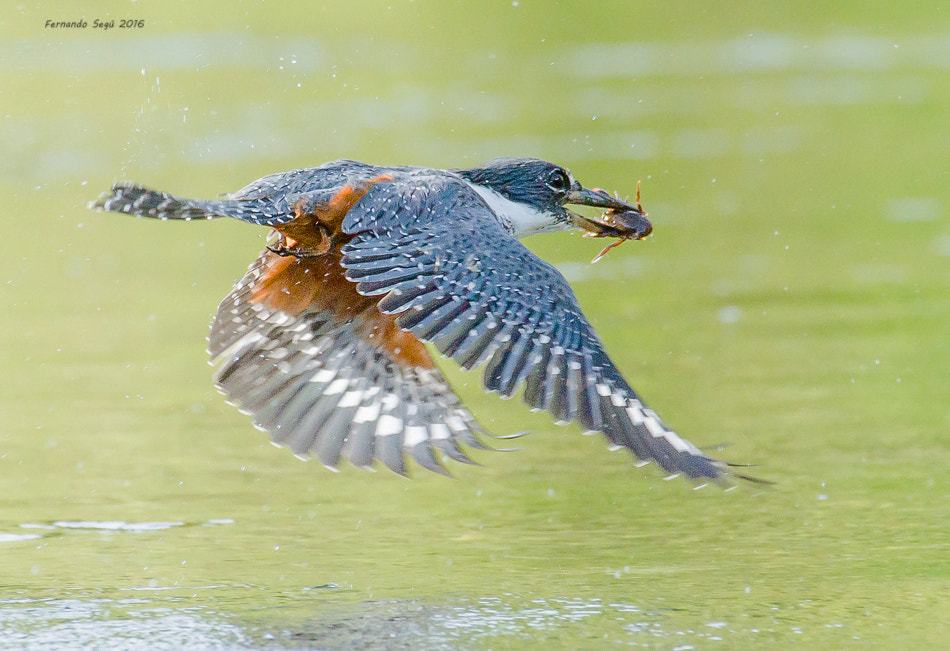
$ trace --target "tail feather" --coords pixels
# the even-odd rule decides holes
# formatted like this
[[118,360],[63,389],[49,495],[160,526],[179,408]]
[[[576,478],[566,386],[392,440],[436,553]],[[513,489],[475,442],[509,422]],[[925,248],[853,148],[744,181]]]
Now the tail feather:
[[221,217],[229,217],[253,223],[270,225],[287,222],[295,217],[294,212],[282,210],[282,206],[258,199],[230,198],[219,200],[207,200],[182,198],[133,183],[121,182],[115,184],[109,192],[104,193],[96,200],[89,204],[90,209],[129,214],[134,216],[168,220],[182,220],[211,219]]
[[104,193],[88,206],[93,209],[129,214],[140,217],[154,218],[164,220],[183,220],[208,219],[230,215],[233,210],[228,210],[229,201],[210,201],[181,198],[135,184],[117,183],[112,187],[111,191]]

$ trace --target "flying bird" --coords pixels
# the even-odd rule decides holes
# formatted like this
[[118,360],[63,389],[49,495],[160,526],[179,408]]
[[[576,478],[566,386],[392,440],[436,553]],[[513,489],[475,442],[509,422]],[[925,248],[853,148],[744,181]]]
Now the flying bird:
[[[528,407],[550,412],[559,424],[576,421],[584,430],[603,433],[612,448],[627,448],[643,463],[653,461],[670,474],[729,484],[732,465],[712,458],[673,431],[638,396],[611,361],[562,274],[518,241],[527,235],[579,228],[588,236],[617,238],[606,250],[627,239],[642,239],[653,229],[641,208],[598,189],[584,189],[564,167],[540,160],[506,158],[467,170],[377,166],[346,160],[266,176],[218,200],[185,199],[123,181],[90,204],[90,208],[164,220],[187,220],[229,217],[273,229],[266,248],[220,304],[208,339],[216,386],[278,444],[334,468],[343,456],[358,467],[371,467],[375,460],[405,476],[408,456],[427,469],[445,474],[444,459],[471,462],[464,447],[484,449],[484,431],[458,398],[426,348],[426,342],[467,370],[484,365],[484,389],[511,398],[521,390]],[[585,217],[567,208],[573,205],[607,209],[598,217]]]

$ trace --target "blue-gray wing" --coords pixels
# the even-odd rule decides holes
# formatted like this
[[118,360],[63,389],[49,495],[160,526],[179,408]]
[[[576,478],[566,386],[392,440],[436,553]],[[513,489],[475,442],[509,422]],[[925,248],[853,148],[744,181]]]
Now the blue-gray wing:
[[560,423],[575,420],[588,430],[603,432],[611,444],[628,448],[643,461],[654,460],[668,472],[721,480],[728,473],[727,464],[712,459],[668,428],[629,386],[603,350],[603,346],[583,314],[568,283],[554,267],[538,258],[506,231],[478,194],[460,182],[440,177],[427,184],[395,182],[375,185],[348,213],[342,228],[355,236],[344,248],[341,263],[361,294],[381,297],[378,306],[381,312],[398,315],[396,324],[455,360],[467,370],[486,362],[484,387],[509,398],[524,384],[524,400],[530,407],[550,411]]

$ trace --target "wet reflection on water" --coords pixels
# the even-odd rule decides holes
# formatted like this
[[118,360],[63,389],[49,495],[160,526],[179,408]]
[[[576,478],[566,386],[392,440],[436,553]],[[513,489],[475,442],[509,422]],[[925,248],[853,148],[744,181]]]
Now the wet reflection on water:
[[[0,601],[0,627],[4,632],[4,641],[28,649],[209,648],[406,649],[426,650],[520,646],[568,638],[590,644],[656,646],[685,650],[705,647],[709,642],[755,644],[757,639],[766,644],[777,632],[791,639],[803,633],[801,625],[789,626],[775,607],[770,626],[759,628],[679,612],[660,604],[649,608],[630,603],[577,598],[524,598],[514,595],[455,600],[440,604],[411,600],[379,601],[345,605],[315,598],[309,605],[310,614],[291,622],[277,606],[262,616],[259,607],[246,611],[253,623],[237,621],[232,613],[249,604],[228,601],[213,604],[215,590],[227,591],[232,599],[236,587],[258,592],[248,586],[211,586],[176,591],[174,596],[151,596],[156,591],[140,588],[135,597],[84,599],[9,599]],[[841,641],[857,639],[841,621],[829,620],[819,625]],[[190,604],[200,591],[203,598],[200,604]]]
[[173,649],[177,648],[200,649],[249,648],[255,645],[241,629],[199,609],[172,607],[150,599],[133,598],[121,599],[104,598],[91,600],[75,599],[25,599],[0,599],[0,627],[3,637],[2,646],[6,648],[62,650],[67,649]]
[[194,526],[209,526],[229,524],[234,524],[234,519],[212,519],[202,523],[188,523],[180,521],[170,522],[136,522],[112,521],[73,521],[63,520],[50,523],[26,523],[19,525],[19,528],[38,532],[28,534],[0,533],[0,542],[13,542],[38,538],[54,534],[60,535],[67,531],[108,533],[112,532],[121,533],[141,533],[161,531],[177,527]]

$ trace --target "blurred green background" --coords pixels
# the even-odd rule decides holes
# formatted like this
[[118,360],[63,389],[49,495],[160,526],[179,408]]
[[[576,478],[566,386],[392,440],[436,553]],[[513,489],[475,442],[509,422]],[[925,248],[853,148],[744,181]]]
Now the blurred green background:
[[[950,632],[950,468],[948,386],[950,315],[950,7],[939,3],[439,2],[264,3],[183,1],[16,4],[0,16],[0,190],[4,199],[0,251],[0,647],[295,648],[591,648],[612,644],[665,648],[940,647]],[[500,434],[531,428],[516,452],[478,454],[484,467],[453,467],[454,481],[415,469],[413,481],[343,466],[338,474],[274,448],[213,390],[203,341],[215,307],[263,246],[264,233],[239,223],[156,223],[91,212],[85,206],[116,179],[134,180],[186,196],[213,197],[269,173],[346,157],[384,164],[468,167],[497,156],[536,156],[564,164],[585,184],[633,194],[638,180],[656,232],[649,240],[620,247],[595,266],[587,264],[604,243],[562,233],[526,241],[563,270],[618,366],[663,418],[700,446],[723,444],[718,456],[758,465],[752,474],[777,482],[774,489],[692,490],[592,438],[481,392],[478,375],[447,371],[486,427]],[[47,29],[45,21],[82,20],[87,29]],[[121,19],[143,20],[144,27],[120,29]],[[117,21],[111,30],[93,28],[95,19]]]

